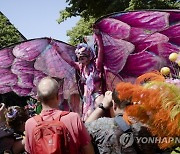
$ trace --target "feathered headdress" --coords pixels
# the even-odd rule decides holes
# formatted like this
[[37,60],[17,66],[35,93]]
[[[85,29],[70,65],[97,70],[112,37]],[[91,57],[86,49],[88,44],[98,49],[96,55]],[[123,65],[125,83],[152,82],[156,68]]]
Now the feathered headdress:
[[137,84],[144,84],[151,81],[160,81],[164,82],[165,80],[165,78],[160,72],[156,71],[152,71],[154,72],[149,72],[142,75],[137,78],[135,82]]
[[[118,96],[121,101],[124,100],[131,99],[132,105],[128,106],[125,110],[126,114],[129,116],[135,117],[138,120],[147,125],[149,129],[153,136],[154,136],[162,138],[164,137],[169,138],[176,137],[180,136],[180,98],[179,93],[180,95],[180,89],[174,85],[164,82],[159,82],[155,81],[157,82],[150,82],[143,86],[137,84],[125,83],[122,82],[117,85],[116,90],[118,92]],[[169,142],[160,142],[158,146],[162,149],[170,148],[176,144],[173,141]]]

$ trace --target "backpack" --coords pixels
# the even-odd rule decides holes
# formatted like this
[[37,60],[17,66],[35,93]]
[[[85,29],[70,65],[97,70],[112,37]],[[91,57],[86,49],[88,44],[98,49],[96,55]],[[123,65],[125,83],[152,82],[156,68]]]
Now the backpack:
[[69,143],[70,141],[69,132],[64,123],[60,121],[61,117],[68,114],[69,112],[62,111],[60,115],[60,116],[52,121],[44,121],[40,115],[35,116],[34,119],[36,120],[37,124],[33,131],[33,139],[32,144],[33,154],[65,154],[70,153],[69,150]]
[[139,123],[133,124],[130,125],[126,123],[126,122],[123,118],[121,114],[115,117],[115,121],[116,123],[123,132],[126,133],[133,135],[133,139],[134,137],[132,144],[133,147],[138,154],[145,154],[143,153],[150,154],[154,154],[157,149],[156,145],[150,144],[142,144],[137,142],[136,137],[140,137],[141,135],[147,137],[151,136],[150,132],[143,126],[139,126]]

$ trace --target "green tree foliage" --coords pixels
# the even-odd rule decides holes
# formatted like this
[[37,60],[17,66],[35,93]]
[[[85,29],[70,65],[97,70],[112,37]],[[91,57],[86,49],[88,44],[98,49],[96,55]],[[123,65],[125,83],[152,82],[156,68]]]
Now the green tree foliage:
[[95,20],[93,17],[91,18],[87,21],[84,20],[84,18],[81,18],[78,22],[75,27],[72,28],[72,30],[70,30],[67,32],[67,36],[71,37],[70,38],[69,43],[73,45],[77,45],[79,43],[83,41],[83,36],[86,36],[92,33],[92,26],[95,21]]
[[7,20],[7,19],[4,15],[0,14],[0,48],[5,47],[11,44],[18,42],[20,39],[21,38],[18,32],[13,25],[10,24],[9,20]]
[[58,20],[58,24],[62,22],[68,18],[74,16],[80,16],[82,17],[75,27],[68,31],[67,35],[70,36],[70,43],[74,45],[78,43],[82,38],[85,35],[91,34],[92,32],[92,28],[90,28],[90,24],[91,26],[93,22],[94,21],[102,16],[112,13],[122,11],[138,10],[147,9],[180,9],[180,4],[179,0],[66,0],[66,1],[69,5],[69,7],[66,7],[66,9],[60,12],[60,16]]
[[66,9],[60,12],[60,17],[58,21],[59,23],[65,20],[69,17],[76,16],[80,16],[86,19],[87,20],[89,20],[90,17],[98,18],[101,16],[114,12],[122,10],[125,10],[129,5],[129,1],[131,0],[69,0],[65,1],[68,2],[69,6],[70,7],[66,7]]
[[90,15],[91,16],[95,18],[98,18],[102,16],[106,15],[110,13],[122,11],[127,10],[147,9],[179,9],[180,7],[179,0],[97,0],[67,0],[66,2],[68,3],[69,7],[66,7],[66,9],[62,11],[60,11],[60,17],[58,21],[59,23],[65,20],[69,17],[76,16],[80,16],[86,19],[87,20],[89,20]]
[[179,9],[180,7],[180,3],[176,0],[131,0],[129,4],[129,7],[125,10],[132,10],[147,9]]

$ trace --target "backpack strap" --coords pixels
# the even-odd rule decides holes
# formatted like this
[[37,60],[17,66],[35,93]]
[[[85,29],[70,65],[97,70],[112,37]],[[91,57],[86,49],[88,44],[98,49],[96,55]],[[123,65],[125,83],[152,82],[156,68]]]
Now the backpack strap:
[[66,115],[70,113],[69,111],[62,111],[61,113],[61,117]]
[[[60,121],[61,117],[66,115],[70,113],[71,112],[66,111],[62,111],[58,117],[59,118],[53,119],[56,120]],[[43,121],[42,117],[39,115],[37,115],[33,117],[38,124]]]
[[33,117],[38,124],[43,121],[42,117],[39,115],[37,115]]
[[120,114],[115,117],[115,121],[122,130],[123,132],[127,132],[131,131],[131,128],[126,122],[123,118],[121,114]]
[[61,117],[62,117],[70,113],[71,112],[66,111],[62,111],[59,116],[56,120],[60,121]]
[[[130,124],[129,126],[125,120],[124,120],[122,116],[124,115],[120,114],[115,117],[115,121],[124,133],[132,132],[134,136],[134,131],[130,128],[132,128]],[[134,143],[133,141],[133,145],[135,149],[138,154],[143,154],[143,153],[136,141],[136,139]]]

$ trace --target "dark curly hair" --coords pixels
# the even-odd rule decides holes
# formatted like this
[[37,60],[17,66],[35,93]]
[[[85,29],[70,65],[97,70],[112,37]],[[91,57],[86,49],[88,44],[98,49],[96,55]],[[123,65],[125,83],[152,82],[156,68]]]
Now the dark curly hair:
[[18,131],[20,126],[22,126],[20,125],[26,122],[26,121],[29,117],[27,112],[24,108],[17,106],[11,106],[10,108],[9,106],[5,114],[7,125],[11,128],[15,130],[13,131]]

